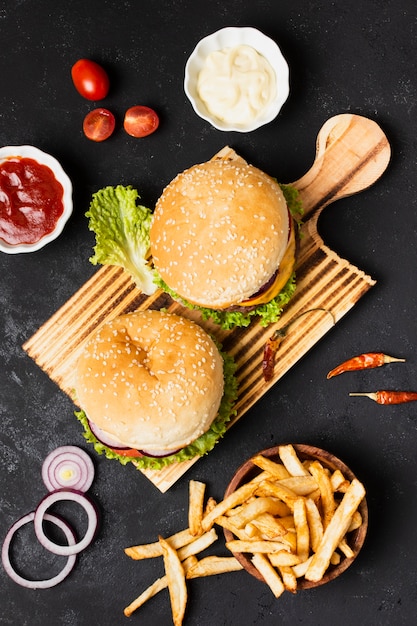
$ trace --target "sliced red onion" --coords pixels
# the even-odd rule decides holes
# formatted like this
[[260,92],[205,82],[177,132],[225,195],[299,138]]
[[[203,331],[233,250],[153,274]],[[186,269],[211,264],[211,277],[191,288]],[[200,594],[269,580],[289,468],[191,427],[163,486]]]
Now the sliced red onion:
[[[1,556],[3,565],[6,572],[13,581],[22,586],[31,589],[44,589],[52,587],[63,581],[73,569],[76,559],[75,554],[70,554],[64,567],[59,574],[49,579],[43,580],[30,580],[19,575],[13,567],[10,560],[10,547],[13,537],[17,530],[26,524],[33,521],[35,517],[35,512],[31,512],[21,518],[13,524],[6,535],[2,548]],[[74,546],[76,543],[75,535],[70,525],[65,521],[54,515],[46,513],[43,519],[53,523],[61,529],[64,533],[69,546]]]
[[123,444],[117,439],[112,437],[106,433],[96,425],[90,421],[88,423],[91,431],[98,441],[104,445],[116,450],[126,450],[131,448]]
[[[72,489],[54,490],[42,500],[36,509],[34,520],[34,527],[37,538],[42,545],[51,552],[58,555],[65,556],[76,554],[80,552],[90,544],[96,533],[98,525],[98,516],[96,508],[92,501],[83,493]],[[47,509],[55,503],[62,500],[76,502],[82,506],[86,512],[88,517],[88,523],[87,530],[82,540],[72,545],[63,546],[51,541],[45,534],[43,527],[43,521],[45,517]]]
[[161,458],[165,457],[170,456],[177,453],[182,449],[180,448],[181,449],[163,450],[155,450],[151,451],[151,450],[147,451],[142,449],[140,451],[144,456],[157,458]]
[[93,463],[90,457],[85,451],[78,447],[69,445],[59,447],[51,452],[46,458],[42,467],[42,478],[48,490],[53,491],[62,488],[70,488],[84,492],[89,489],[93,481],[95,472]]

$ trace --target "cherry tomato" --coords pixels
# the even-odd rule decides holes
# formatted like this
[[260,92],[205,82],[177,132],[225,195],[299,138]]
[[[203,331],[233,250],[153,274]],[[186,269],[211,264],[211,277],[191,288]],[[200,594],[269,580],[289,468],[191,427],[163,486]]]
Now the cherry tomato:
[[112,112],[104,108],[98,108],[89,112],[85,117],[83,123],[83,132],[87,138],[93,141],[100,142],[105,140],[111,136],[115,128],[115,118]]
[[81,96],[89,100],[101,100],[107,96],[109,89],[109,79],[107,73],[100,65],[93,61],[88,59],[79,59],[73,66],[71,70],[72,79],[75,87]]
[[159,118],[156,112],[152,109],[146,106],[138,105],[130,108],[126,111],[124,121],[124,130],[130,135],[136,137],[144,137],[153,133],[159,127]]

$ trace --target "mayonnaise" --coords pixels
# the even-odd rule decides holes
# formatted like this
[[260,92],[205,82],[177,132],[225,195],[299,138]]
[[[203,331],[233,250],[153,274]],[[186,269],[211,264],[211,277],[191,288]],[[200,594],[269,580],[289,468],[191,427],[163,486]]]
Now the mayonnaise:
[[235,47],[215,51],[208,55],[205,64],[198,77],[197,88],[198,94],[210,113],[220,120],[237,125],[244,125],[253,121],[265,110],[276,95],[276,75],[268,60],[249,45],[240,45]]

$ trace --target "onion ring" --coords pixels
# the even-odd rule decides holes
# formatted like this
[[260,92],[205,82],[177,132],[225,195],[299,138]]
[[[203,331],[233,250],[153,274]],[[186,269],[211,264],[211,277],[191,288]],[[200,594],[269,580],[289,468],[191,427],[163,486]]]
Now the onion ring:
[[[14,582],[24,587],[31,589],[44,589],[52,587],[60,583],[69,575],[73,568],[77,557],[73,554],[69,555],[66,564],[59,574],[49,579],[43,580],[30,580],[25,578],[18,574],[12,565],[10,559],[10,546],[14,535],[19,528],[28,523],[33,521],[35,517],[35,512],[31,512],[22,517],[13,524],[6,535],[2,548],[1,558],[5,571]],[[75,545],[76,541],[75,535],[70,525],[65,521],[54,515],[45,513],[44,518],[45,520],[53,523],[57,526],[64,532],[69,546]]]
[[46,457],[42,466],[42,478],[47,488],[50,492],[61,488],[72,488],[84,492],[89,489],[93,481],[95,472],[93,463],[89,455],[83,450],[75,446],[60,446],[54,450]]
[[[76,554],[80,552],[90,544],[96,533],[98,525],[98,516],[96,508],[93,503],[84,493],[71,489],[63,489],[54,491],[49,494],[41,501],[36,509],[34,519],[34,526],[36,535],[40,543],[51,552],[58,555],[65,556]],[[75,502],[81,505],[87,513],[88,519],[88,525],[87,530],[82,540],[72,545],[65,546],[57,544],[49,539],[45,534],[43,527],[43,521],[45,517],[47,509],[55,503],[62,500]]]
[[92,433],[99,442],[113,450],[129,450],[130,448],[119,441],[115,438],[112,437],[106,433],[92,422],[88,419],[88,425]]

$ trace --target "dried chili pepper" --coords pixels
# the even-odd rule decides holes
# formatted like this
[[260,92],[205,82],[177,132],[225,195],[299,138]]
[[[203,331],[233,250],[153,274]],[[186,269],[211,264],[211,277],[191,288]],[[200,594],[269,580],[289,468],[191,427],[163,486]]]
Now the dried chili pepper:
[[269,382],[273,376],[277,352],[289,329],[298,319],[308,313],[321,311],[327,313],[332,316],[334,322],[333,314],[328,310],[321,308],[314,308],[303,312],[295,317],[285,326],[276,330],[273,334],[267,341],[264,348],[262,366],[263,375],[265,382]]
[[348,371],[355,371],[374,368],[382,366],[382,365],[394,362],[405,362],[405,359],[393,357],[377,352],[371,352],[359,355],[345,361],[330,371],[327,375],[327,379]]
[[369,398],[382,405],[407,403],[408,402],[417,401],[417,392],[403,391],[392,391],[382,390],[380,391],[365,393],[354,392],[349,394],[351,396],[364,396]]

